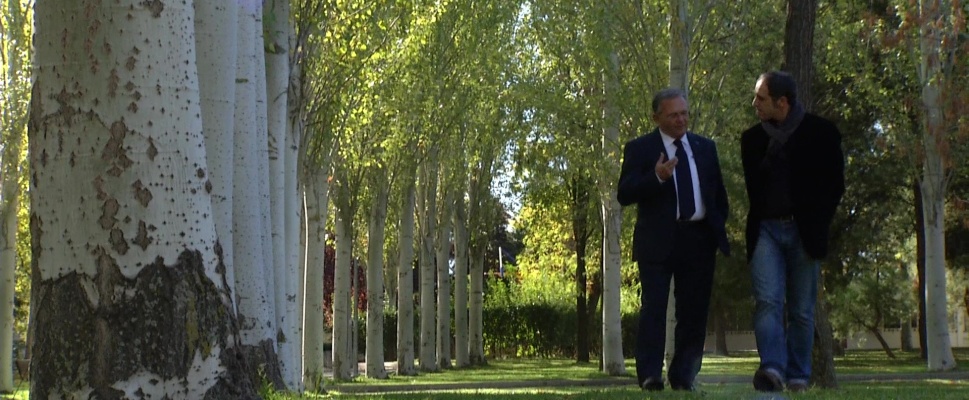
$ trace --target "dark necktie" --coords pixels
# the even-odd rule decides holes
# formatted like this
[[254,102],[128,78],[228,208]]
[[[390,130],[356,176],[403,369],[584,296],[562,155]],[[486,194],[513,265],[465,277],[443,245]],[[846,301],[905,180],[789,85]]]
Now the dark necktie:
[[680,220],[689,220],[695,212],[695,207],[692,175],[688,157],[682,144],[679,138],[674,141],[676,148],[676,155],[678,161],[675,167],[676,177],[676,183],[680,215]]

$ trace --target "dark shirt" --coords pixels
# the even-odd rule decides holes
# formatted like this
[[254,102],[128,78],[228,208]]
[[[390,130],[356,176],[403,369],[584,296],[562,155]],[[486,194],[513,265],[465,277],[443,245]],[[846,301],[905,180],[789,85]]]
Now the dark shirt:
[[791,198],[790,156],[787,146],[780,146],[775,150],[772,143],[761,165],[762,171],[766,177],[764,192],[764,201],[765,207],[763,213],[764,219],[787,218],[793,216],[793,204]]

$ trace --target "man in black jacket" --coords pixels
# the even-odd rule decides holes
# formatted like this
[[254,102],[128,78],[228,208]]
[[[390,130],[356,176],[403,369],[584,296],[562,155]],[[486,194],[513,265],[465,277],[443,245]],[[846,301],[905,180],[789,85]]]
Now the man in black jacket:
[[807,112],[797,100],[795,80],[788,73],[775,71],[762,74],[756,84],[753,105],[762,122],[744,131],[741,141],[742,161],[750,207],[746,227],[746,249],[752,275],[755,300],[754,330],[761,363],[754,376],[753,385],[759,391],[782,391],[785,383],[790,391],[807,391],[811,370],[811,357],[814,334],[814,310],[820,273],[819,264],[828,252],[829,227],[844,191],[844,165],[840,133],[832,122]]
[[638,262],[641,285],[641,307],[635,354],[638,383],[644,390],[663,390],[662,368],[665,346],[666,314],[671,278],[675,280],[676,319],[674,354],[666,375],[673,390],[694,390],[694,379],[700,369],[706,334],[706,324],[713,278],[716,248],[729,255],[725,226],[728,210],[728,204],[715,143],[711,140],[687,131],[688,119],[688,106],[684,92],[677,89],[665,89],[655,95],[652,103],[653,119],[658,128],[625,144],[618,191],[618,200],[623,205],[637,204],[637,219],[634,232],[633,257]]

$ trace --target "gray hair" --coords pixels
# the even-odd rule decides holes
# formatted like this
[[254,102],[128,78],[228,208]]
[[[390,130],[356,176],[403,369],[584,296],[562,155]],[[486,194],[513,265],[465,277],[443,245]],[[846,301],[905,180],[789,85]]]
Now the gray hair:
[[687,99],[686,93],[680,89],[671,87],[661,90],[654,95],[652,102],[652,109],[654,114],[658,112],[660,107],[661,102],[667,100],[677,98],[677,97],[682,98],[685,100]]

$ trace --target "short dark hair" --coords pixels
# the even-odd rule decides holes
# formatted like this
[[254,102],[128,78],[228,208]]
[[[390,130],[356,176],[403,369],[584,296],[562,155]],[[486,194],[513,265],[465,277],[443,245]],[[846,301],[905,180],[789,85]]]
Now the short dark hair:
[[654,95],[652,102],[652,109],[654,114],[659,111],[660,104],[662,101],[679,97],[686,100],[686,94],[683,90],[676,88],[671,87],[661,90]]
[[792,106],[797,103],[797,86],[793,76],[789,73],[782,71],[772,71],[761,74],[760,79],[766,84],[769,96],[775,101],[779,100],[782,96],[788,98],[788,103]]

